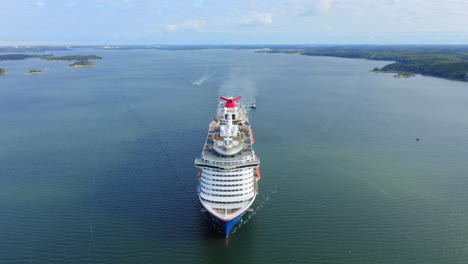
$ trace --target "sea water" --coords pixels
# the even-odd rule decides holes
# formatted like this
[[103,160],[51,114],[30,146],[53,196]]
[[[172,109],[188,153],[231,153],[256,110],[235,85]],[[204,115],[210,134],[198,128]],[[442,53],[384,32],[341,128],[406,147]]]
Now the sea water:
[[[468,257],[468,84],[423,76],[406,79],[393,78],[391,74],[373,73],[368,70],[383,66],[388,62],[308,56],[258,53],[242,50],[185,50],[181,51],[79,49],[53,53],[57,55],[94,54],[104,57],[91,68],[70,68],[70,63],[35,59],[0,62],[8,73],[0,78],[0,263],[416,263],[463,263]],[[254,148],[261,161],[262,179],[259,183],[259,194],[253,208],[227,240],[213,227],[196,194],[196,169],[193,162],[199,156],[220,95],[243,97],[244,104],[256,103],[257,108],[249,113],[256,140]],[[25,75],[28,70],[50,68],[41,74]]]

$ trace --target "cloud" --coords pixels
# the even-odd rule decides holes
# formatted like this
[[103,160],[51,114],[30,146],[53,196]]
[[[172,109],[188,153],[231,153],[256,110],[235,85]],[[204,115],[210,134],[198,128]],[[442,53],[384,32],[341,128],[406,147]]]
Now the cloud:
[[197,20],[189,20],[176,24],[169,24],[166,26],[166,30],[167,32],[184,31],[194,32],[199,31],[202,27],[203,23],[201,21]]
[[288,9],[300,16],[321,15],[325,15],[329,13],[334,3],[334,0],[316,0],[312,1],[308,0],[291,0],[289,3],[290,8]]
[[204,4],[205,0],[198,0],[194,1],[193,5],[195,8],[199,8],[200,7]]
[[178,26],[175,24],[170,24],[166,26],[166,30],[169,32],[173,32],[177,30]]
[[[351,43],[365,42],[436,43],[468,43],[468,0],[358,0],[220,0],[216,1],[198,0],[181,0],[177,1],[163,0],[27,0],[25,1],[12,1],[0,7],[0,16],[4,24],[1,42],[18,42],[41,43],[42,39],[53,43],[61,41],[74,43],[78,41],[128,43],[153,43],[154,39],[161,39],[161,43],[276,43],[280,42],[297,43]],[[17,30],[39,22],[42,26],[32,31]],[[83,10],[88,10],[92,14],[80,23],[76,24],[77,19],[81,19]],[[118,41],[113,39],[114,33],[122,36]],[[74,31],[69,31],[69,25],[74,25]],[[27,16],[17,16],[21,13],[28,14]],[[374,41],[366,36],[375,36]]]
[[68,7],[72,8],[76,7],[79,3],[79,1],[75,1],[77,2],[72,2],[67,4]]
[[334,0],[318,0],[316,3],[316,8],[318,12],[322,14],[328,14],[333,4]]
[[252,14],[241,22],[242,25],[247,26],[268,26],[272,24],[273,22],[272,16],[270,13],[266,13],[254,12]]

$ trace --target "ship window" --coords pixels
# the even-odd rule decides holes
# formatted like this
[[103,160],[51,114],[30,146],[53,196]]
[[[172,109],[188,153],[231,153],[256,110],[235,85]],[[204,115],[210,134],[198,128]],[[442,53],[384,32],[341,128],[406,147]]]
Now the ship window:
[[232,118],[234,121],[235,118],[235,114],[232,114]]

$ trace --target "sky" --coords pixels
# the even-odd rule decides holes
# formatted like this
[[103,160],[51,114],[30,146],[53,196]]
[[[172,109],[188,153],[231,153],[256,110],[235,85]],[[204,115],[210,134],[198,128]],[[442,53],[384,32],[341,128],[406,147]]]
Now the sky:
[[107,45],[140,44],[148,45],[159,44],[187,45],[192,44],[468,44],[468,0],[237,0],[49,0],[0,0],[0,45],[58,45],[91,44]]

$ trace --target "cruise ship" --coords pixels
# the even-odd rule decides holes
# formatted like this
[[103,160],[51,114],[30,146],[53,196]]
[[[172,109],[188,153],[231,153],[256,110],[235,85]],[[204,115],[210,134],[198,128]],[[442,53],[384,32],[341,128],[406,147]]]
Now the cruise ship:
[[197,177],[199,181],[198,190],[199,199],[201,203],[211,216],[213,221],[227,238],[235,225],[242,220],[243,216],[253,203],[258,193],[258,187],[257,183],[261,178],[259,166],[260,162],[253,149],[254,135],[250,125],[245,106],[240,103],[240,96],[234,98],[221,96],[222,101],[219,102],[216,115],[210,124],[205,144],[200,158],[195,159],[195,165],[198,169]]

